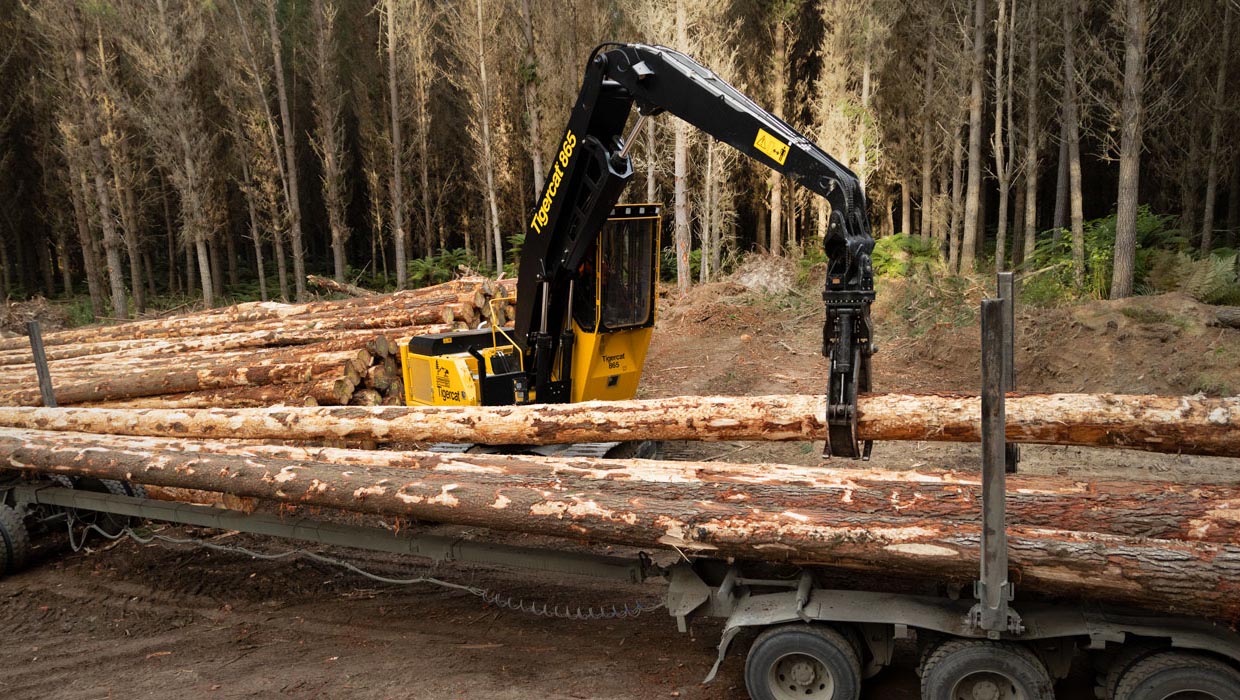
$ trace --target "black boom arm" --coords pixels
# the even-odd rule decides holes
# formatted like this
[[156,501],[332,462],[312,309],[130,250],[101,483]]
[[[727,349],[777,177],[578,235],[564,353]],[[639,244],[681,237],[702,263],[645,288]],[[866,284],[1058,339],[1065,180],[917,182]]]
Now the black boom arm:
[[792,128],[688,56],[665,47],[636,44],[607,44],[596,49],[589,60],[580,94],[525,235],[520,270],[514,336],[535,368],[537,386],[549,377],[557,343],[569,313],[567,289],[590,246],[633,173],[622,133],[634,103],[644,118],[666,111],[828,199],[831,211],[824,247],[828,258],[823,353],[830,359],[827,453],[859,458],[869,453],[856,438],[856,395],[868,390],[872,347],[869,309],[874,297],[871,257],[873,246],[864,193],[855,174]]

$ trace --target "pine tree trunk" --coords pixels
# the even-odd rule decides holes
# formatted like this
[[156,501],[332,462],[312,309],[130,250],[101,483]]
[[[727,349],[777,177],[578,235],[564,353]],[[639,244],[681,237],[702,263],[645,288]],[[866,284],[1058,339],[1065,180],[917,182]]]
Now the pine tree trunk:
[[1066,115],[1061,107],[1060,114],[1060,127],[1055,196],[1055,205],[1052,223],[1052,239],[1055,245],[1058,245],[1061,233],[1068,225],[1069,173],[1068,160],[1069,156],[1068,143],[1068,125]]
[[1181,205],[1181,217],[1180,228],[1184,235],[1191,238],[1193,243],[1199,245],[1196,239],[1198,231],[1197,215],[1198,215],[1201,155],[1201,126],[1196,119],[1200,116],[1198,110],[1192,110],[1185,117],[1187,127],[1190,132],[1188,138],[1189,142],[1188,157],[1182,161],[1182,174],[1180,183]]
[[487,69],[487,46],[489,37],[485,33],[483,21],[483,0],[475,0],[476,19],[478,36],[478,51],[479,81],[481,93],[479,97],[479,107],[482,132],[483,159],[487,204],[489,208],[489,221],[496,273],[502,273],[504,269],[502,237],[499,216],[497,187],[495,181],[496,162],[491,136],[491,104],[492,100]]
[[252,184],[250,179],[248,165],[243,163],[243,179],[247,186],[247,190],[243,192],[246,201],[250,227],[250,236],[253,246],[255,257],[255,267],[260,293],[260,299],[264,302],[268,301],[265,268],[263,254],[262,237],[260,231],[257,210],[252,193],[249,188]]
[[268,5],[268,23],[282,126],[285,168],[287,175],[287,192],[289,236],[293,261],[293,277],[297,301],[303,301],[306,295],[305,278],[305,258],[302,235],[298,167],[295,151],[294,129],[284,73],[281,38],[276,13],[276,4],[272,1]]
[[537,198],[543,190],[545,173],[542,157],[542,141],[540,120],[538,110],[539,103],[537,94],[538,66],[534,40],[534,31],[530,8],[530,0],[521,0],[520,4],[522,28],[525,40],[525,70],[529,72],[522,76],[523,97],[525,102],[529,139],[529,146],[533,175],[533,198]]
[[[1003,117],[1006,113],[1008,94],[1005,82],[1007,68],[1004,63],[1008,57],[1004,53],[1004,42],[1010,40],[1016,44],[1016,38],[1007,36],[1007,0],[998,0],[998,19],[994,33],[994,130],[991,136],[991,149],[994,153],[994,172],[999,182],[999,201],[998,226],[994,232],[994,271],[1001,274],[1007,263],[1007,240],[1008,192],[1011,188],[1011,180],[1008,176],[1007,157],[1009,156],[1004,139]],[[1016,10],[1012,10],[1012,16],[1016,15]]]
[[391,217],[393,229],[394,255],[394,265],[396,269],[396,289],[405,289],[407,285],[407,273],[406,232],[404,212],[403,169],[403,152],[400,113],[400,104],[397,83],[396,36],[395,27],[396,17],[394,0],[385,0],[386,33],[387,43],[389,107],[392,168],[390,174],[389,194],[391,205]]
[[[688,138],[687,127],[683,120],[677,119],[674,124],[674,234],[676,258],[677,286],[682,291],[690,288],[692,284],[690,253],[692,244],[690,225],[690,206],[688,194]],[[687,47],[687,22],[685,6],[686,0],[675,0],[675,29],[678,46]],[[771,217],[774,222],[782,213],[782,207],[777,205],[778,184],[772,191]],[[780,60],[778,42],[782,25],[777,25],[776,63]],[[776,252],[778,236],[772,234],[772,252]],[[777,91],[780,79],[776,77]]]
[[1062,12],[1064,47],[1063,57],[1064,85],[1063,95],[1068,154],[1069,194],[1074,282],[1078,288],[1083,288],[1085,279],[1085,256],[1084,245],[1082,180],[1080,152],[1077,76],[1075,65],[1075,34],[1079,11],[1079,0],[1065,0]]
[[1042,135],[1038,111],[1039,102],[1038,91],[1040,71],[1039,56],[1039,33],[1037,29],[1039,17],[1037,0],[1029,0],[1029,10],[1031,25],[1036,28],[1028,32],[1028,54],[1025,110],[1026,114],[1026,126],[1025,130],[1026,148],[1024,171],[1024,233],[1022,266],[1027,271],[1031,271],[1035,254],[1037,227],[1037,199],[1039,171],[1039,149]]
[[1228,192],[1227,237],[1226,246],[1234,248],[1240,240],[1240,158],[1235,158],[1232,166]]
[[982,135],[983,83],[985,72],[985,53],[986,19],[985,0],[975,0],[973,35],[971,47],[973,59],[969,108],[970,116],[969,125],[968,173],[960,259],[960,272],[970,273],[974,271],[977,250],[980,238],[978,223],[981,197],[982,171],[984,167],[982,160]]
[[[74,297],[73,269],[69,251],[69,226],[63,224],[57,228],[57,242],[56,246],[57,256],[57,265],[61,273],[64,296],[70,298]],[[73,188],[71,184],[68,188],[71,192]],[[76,214],[76,202],[73,206]]]
[[116,228],[110,196],[106,182],[106,167],[103,148],[100,142],[93,97],[94,93],[87,75],[84,41],[79,29],[79,40],[74,49],[76,77],[82,101],[82,108],[87,134],[85,139],[93,168],[94,193],[103,235],[103,242],[111,295],[112,314],[114,318],[128,318],[128,302],[125,289],[120,250],[121,240]]
[[[1219,58],[1217,70],[1209,146],[1205,201],[1201,229],[1201,238],[1200,249],[1203,255],[1208,254],[1212,249],[1214,241],[1215,217],[1215,208],[1221,156],[1220,149],[1220,139],[1223,126],[1222,122],[1227,103],[1225,99],[1229,96],[1226,89],[1228,68],[1231,57],[1229,50],[1232,7],[1231,3],[1224,3],[1225,9]],[[1141,49],[1144,55],[1144,36]]]
[[1141,118],[1143,107],[1143,87],[1149,19],[1145,0],[1125,0],[1125,62],[1121,116],[1121,137],[1113,275],[1110,292],[1111,299],[1129,297],[1133,291],[1136,250],[1136,222],[1138,203],[1140,158],[1142,145]]
[[952,186],[949,237],[949,270],[953,273],[958,273],[960,269],[960,255],[964,216],[963,205],[963,135],[958,125],[952,136]]
[[921,127],[922,131],[921,176],[921,216],[920,237],[929,240],[937,235],[933,228],[935,223],[932,188],[933,152],[933,110],[935,75],[936,41],[929,41],[927,48],[923,95]]
[[162,169],[159,173],[159,185],[168,255],[168,289],[170,293],[176,293],[180,291],[177,254],[176,235],[167,192],[167,187]]
[[200,236],[193,246],[197,257],[197,268],[205,305],[209,308],[214,307],[214,286],[211,265],[206,240]]
[[[786,88],[786,29],[784,17],[780,14],[776,17],[774,31],[774,43],[772,55],[772,114],[782,120]],[[783,175],[772,169],[767,176],[767,182],[770,193],[769,253],[780,256],[783,232]],[[677,0],[677,40],[683,42],[686,35],[683,4],[685,0]],[[864,190],[864,168],[859,170]],[[677,173],[683,172],[678,164]]]
[[653,203],[657,201],[656,163],[657,154],[656,147],[655,119],[648,119],[646,125],[646,146],[645,150],[646,160],[646,202]]
[[[69,186],[79,244],[83,257],[83,266],[90,298],[93,318],[98,318],[104,315],[105,304],[101,281],[99,277],[99,265],[95,254],[94,237],[86,210],[88,198],[85,173],[70,160],[70,177],[72,181]],[[175,266],[174,261],[170,261],[170,265]]]

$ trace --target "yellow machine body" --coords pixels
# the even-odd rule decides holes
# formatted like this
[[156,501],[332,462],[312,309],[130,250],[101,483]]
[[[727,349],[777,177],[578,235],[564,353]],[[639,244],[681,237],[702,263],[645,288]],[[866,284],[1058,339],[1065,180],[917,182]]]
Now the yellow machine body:
[[[657,205],[618,205],[599,236],[599,242],[580,271],[581,279],[573,293],[571,369],[571,402],[629,399],[635,397],[652,334],[655,317],[655,289],[659,274],[658,245],[661,222]],[[506,329],[495,328],[416,337],[400,345],[406,405],[447,406],[499,405],[539,402],[535,386],[523,394],[485,397],[475,353],[483,359],[487,376],[524,369],[524,357]],[[552,381],[563,381],[562,357],[552,370]]]
[[[418,405],[435,406],[472,406],[480,404],[478,361],[466,351],[437,355],[416,354],[410,351],[408,343],[401,343],[401,358],[406,404],[412,406]],[[498,355],[514,355],[513,345],[506,345],[478,349],[487,364],[488,371],[494,372],[492,358]]]

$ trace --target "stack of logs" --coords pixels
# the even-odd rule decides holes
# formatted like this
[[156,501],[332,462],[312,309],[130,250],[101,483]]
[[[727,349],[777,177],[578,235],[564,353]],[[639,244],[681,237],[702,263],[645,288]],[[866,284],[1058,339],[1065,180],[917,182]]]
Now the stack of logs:
[[[477,327],[483,322],[505,324],[511,316],[515,282],[470,277],[422,289],[300,304],[258,302],[109,326],[85,328],[45,334],[44,341],[57,404],[119,408],[240,407],[287,405],[402,405],[404,390],[399,357],[399,346],[411,336]],[[0,339],[0,405],[41,405],[41,400],[28,339]]]
[[[912,471],[887,470],[855,462],[833,462],[832,468],[769,464],[732,464],[362,450],[262,444],[272,438],[309,440],[327,438],[484,442],[520,436],[530,440],[684,437],[731,439],[807,440],[824,437],[824,397],[710,397],[581,404],[571,407],[525,406],[466,409],[374,407],[136,410],[0,408],[0,468],[132,481],[162,487],[197,489],[255,499],[606,543],[675,549],[686,554],[824,566],[840,571],[964,584],[976,576],[981,526],[980,475],[922,466]],[[1233,624],[1240,619],[1240,487],[1234,484],[1091,481],[1083,476],[1016,476],[1008,483],[1010,577],[1021,591],[1193,614]],[[1133,446],[1165,451],[1240,455],[1240,399],[1067,395],[1014,397],[1007,432],[1009,440]],[[861,405],[863,438],[977,440],[978,397],[870,396]]]

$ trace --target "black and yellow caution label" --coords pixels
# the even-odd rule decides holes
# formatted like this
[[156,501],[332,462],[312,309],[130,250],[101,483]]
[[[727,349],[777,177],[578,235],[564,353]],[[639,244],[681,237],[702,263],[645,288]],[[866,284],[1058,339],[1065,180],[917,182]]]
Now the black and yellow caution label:
[[576,135],[569,129],[566,135],[558,154],[540,206],[531,221],[530,226],[536,233],[541,233],[542,228],[547,224],[550,210],[553,201],[557,194],[566,169],[577,143]]
[[754,142],[754,147],[780,165],[785,163],[789,149],[789,145],[783,142],[773,135],[760,127]]

